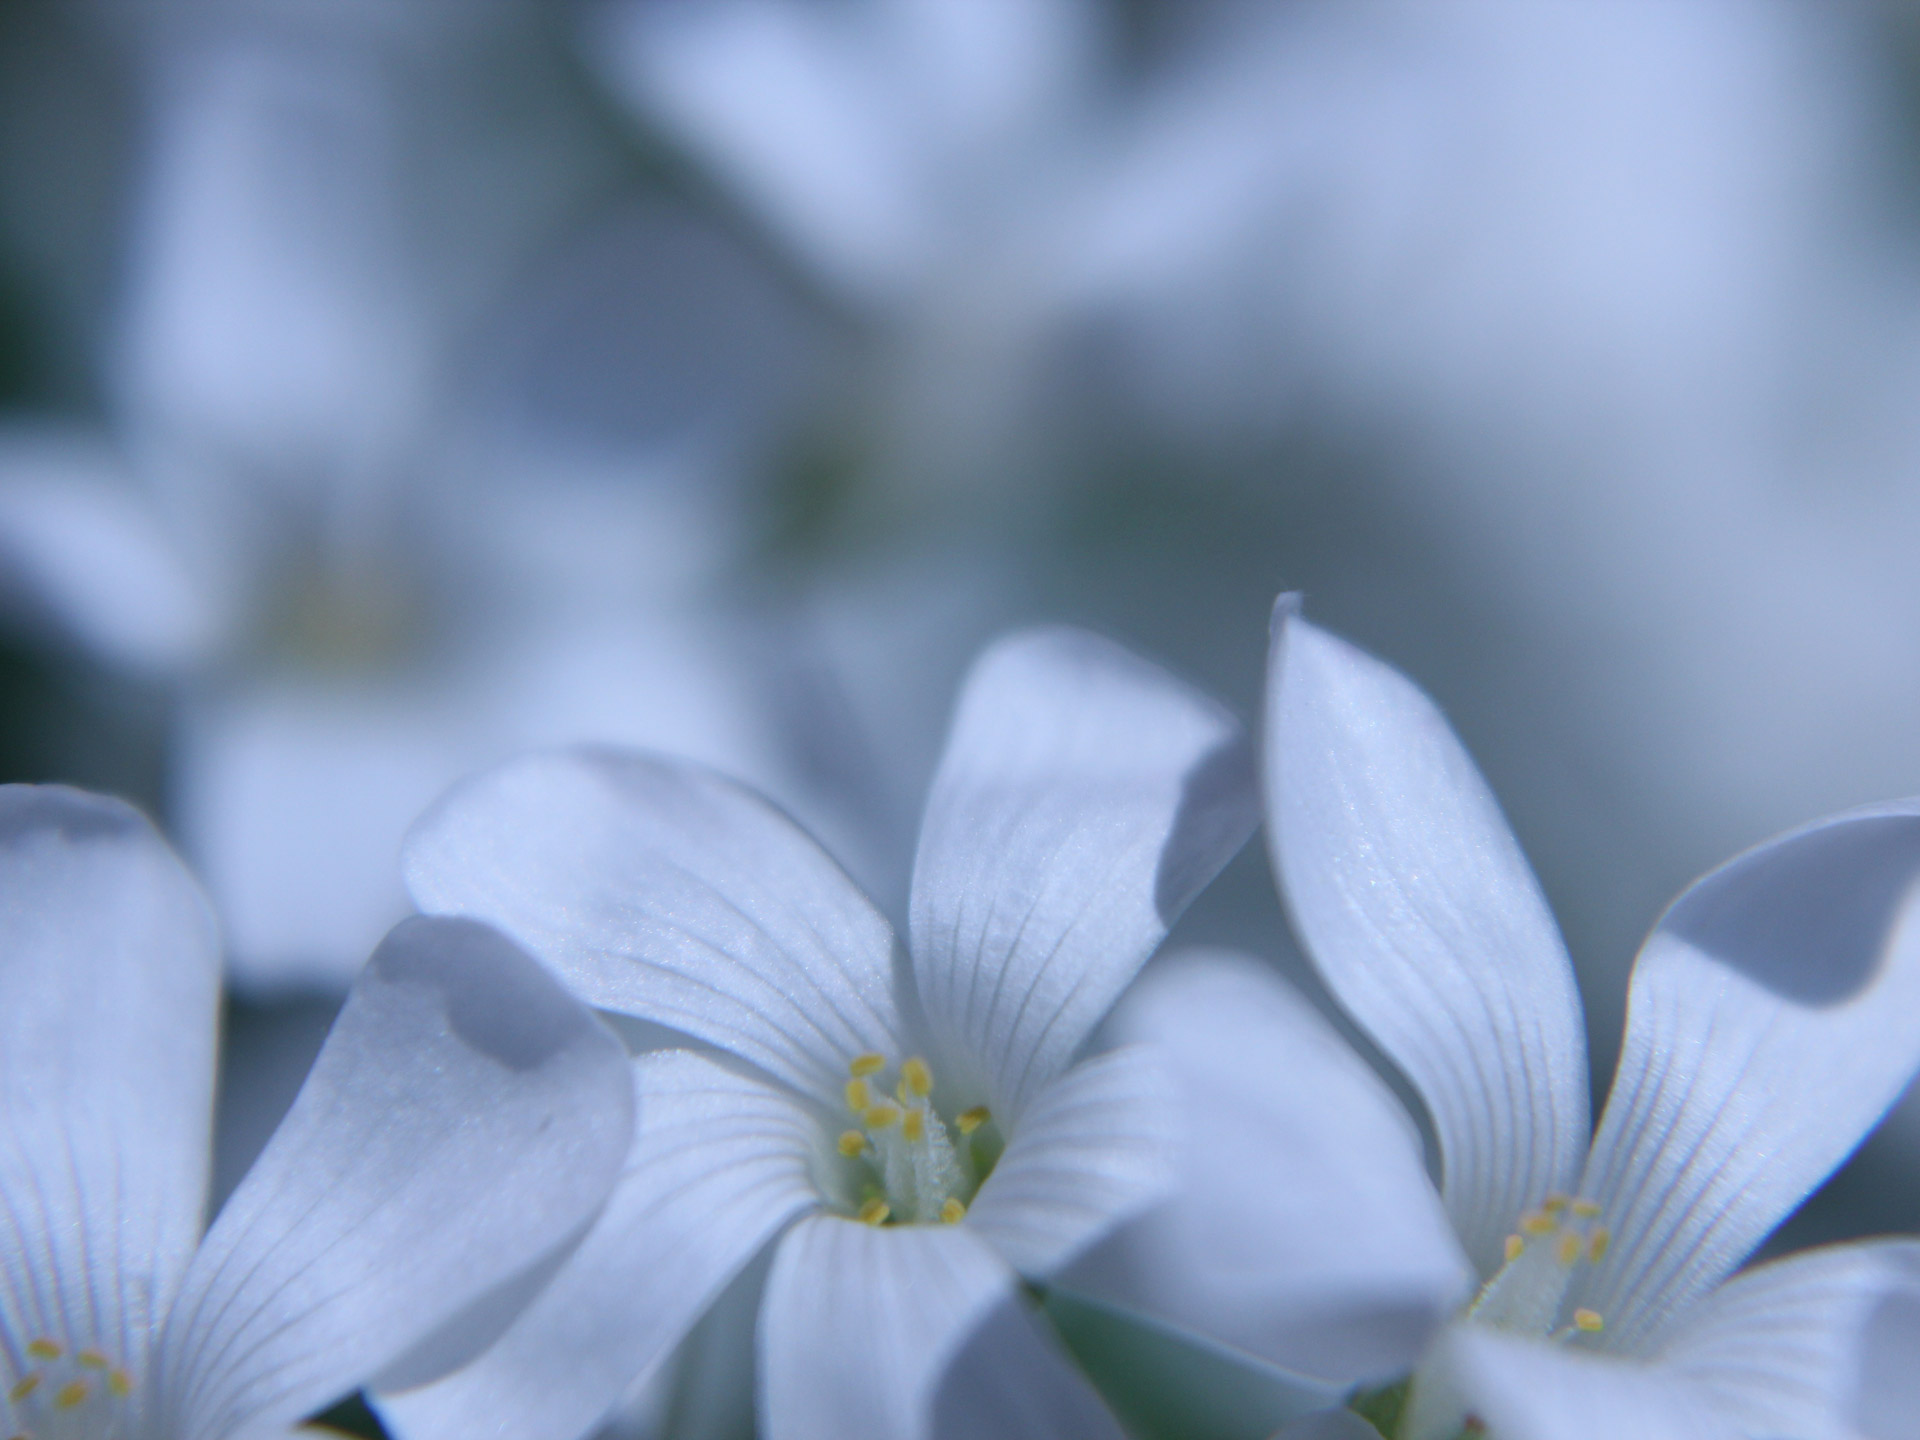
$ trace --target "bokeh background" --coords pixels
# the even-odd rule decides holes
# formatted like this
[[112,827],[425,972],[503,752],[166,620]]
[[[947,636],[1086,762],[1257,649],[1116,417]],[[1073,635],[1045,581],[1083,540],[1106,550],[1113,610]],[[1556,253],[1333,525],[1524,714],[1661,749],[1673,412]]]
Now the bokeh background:
[[[1257,722],[1269,603],[1301,588],[1311,615],[1397,663],[1441,700],[1485,769],[1542,877],[1581,971],[1598,1075],[1610,1072],[1635,945],[1687,879],[1774,831],[1849,804],[1920,791],[1920,7],[1909,0],[604,0],[7,0],[0,39],[0,780],[61,780],[129,794],[159,817],[204,876],[224,916],[234,979],[219,1165],[229,1184],[291,1093],[351,972],[403,907],[395,856],[405,823],[451,779],[529,745],[587,738],[685,751],[755,781],[815,828],[890,908],[901,910],[919,805],[959,674],[984,638],[1036,619],[1090,624],[1190,675]],[[1910,1101],[1790,1230],[1794,1242],[1920,1225],[1920,1102]],[[1256,846],[1200,903],[1181,935],[1251,948],[1306,981]]]

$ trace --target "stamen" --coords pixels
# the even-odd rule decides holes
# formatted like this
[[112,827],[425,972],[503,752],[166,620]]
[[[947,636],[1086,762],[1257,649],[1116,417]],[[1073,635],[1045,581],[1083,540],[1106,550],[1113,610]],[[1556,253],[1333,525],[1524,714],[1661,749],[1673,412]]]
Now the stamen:
[[1588,1248],[1588,1258],[1591,1263],[1598,1264],[1605,1256],[1610,1245],[1611,1236],[1609,1230],[1604,1226],[1595,1228],[1590,1234]]
[[1570,1198],[1564,1194],[1556,1192],[1548,1195],[1543,1202],[1542,1207],[1543,1211],[1550,1215],[1557,1214],[1566,1208],[1570,1202]]
[[106,1384],[110,1393],[117,1398],[125,1398],[131,1393],[132,1383],[130,1375],[125,1370],[113,1369],[108,1374]]
[[55,1397],[55,1406],[62,1409],[72,1409],[83,1403],[88,1396],[88,1386],[84,1381],[75,1380],[60,1388]]
[[1520,1218],[1519,1227],[1524,1234],[1535,1236],[1544,1236],[1554,1233],[1558,1227],[1552,1216],[1544,1210],[1529,1211]]
[[42,1338],[31,1341],[26,1348],[29,1355],[42,1360],[58,1359],[64,1352],[63,1347],[53,1340]]
[[883,1070],[886,1064],[885,1057],[879,1053],[867,1052],[855,1057],[849,1064],[850,1074],[857,1079],[874,1075]]
[[1583,1248],[1581,1237],[1572,1231],[1561,1232],[1557,1245],[1556,1258],[1563,1267],[1571,1267],[1579,1260]]
[[1573,1213],[1581,1218],[1590,1219],[1598,1217],[1602,1212],[1602,1208],[1598,1203],[1588,1199],[1578,1199],[1572,1202]]
[[956,1198],[949,1198],[944,1202],[940,1213],[942,1221],[949,1224],[957,1223],[966,1215],[966,1205]]
[[858,1217],[863,1223],[874,1226],[880,1226],[890,1217],[891,1209],[885,1200],[875,1197],[866,1201],[859,1210]]
[[844,1092],[848,1110],[858,1113],[866,1110],[872,1103],[871,1089],[866,1080],[857,1078],[847,1081]]
[[960,1113],[955,1122],[956,1126],[962,1135],[970,1135],[991,1118],[987,1105],[979,1105]]
[[1516,1233],[1506,1237],[1504,1248],[1504,1259],[1509,1264],[1516,1260],[1524,1253],[1525,1241],[1523,1237]]
[[1586,1308],[1575,1309],[1572,1322],[1577,1330],[1587,1333],[1600,1333],[1604,1326],[1603,1317],[1596,1311]]
[[923,1098],[931,1094],[933,1087],[933,1077],[928,1063],[922,1058],[915,1056],[904,1061],[901,1067],[901,1079],[904,1086],[914,1095]]
[[76,1354],[76,1362],[86,1368],[105,1370],[109,1367],[109,1362],[106,1356],[98,1350],[89,1348],[81,1350]]
[[907,1141],[917,1143],[925,1138],[925,1112],[916,1108],[905,1111],[902,1120],[902,1134]]
[[840,1135],[837,1142],[837,1148],[842,1155],[848,1158],[855,1158],[864,1151],[868,1143],[864,1134],[856,1130],[846,1130]]
[[9,1392],[9,1399],[16,1402],[28,1397],[41,1384],[42,1376],[37,1372],[28,1374],[13,1385]]
[[886,1101],[866,1107],[862,1116],[863,1122],[869,1130],[886,1129],[901,1119],[902,1111],[896,1106]]

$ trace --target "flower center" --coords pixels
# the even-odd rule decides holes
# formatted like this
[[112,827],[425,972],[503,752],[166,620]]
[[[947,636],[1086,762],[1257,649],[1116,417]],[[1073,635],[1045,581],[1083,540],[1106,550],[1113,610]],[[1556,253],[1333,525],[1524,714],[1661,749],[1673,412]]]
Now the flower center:
[[103,1351],[92,1347],[73,1349],[46,1337],[32,1340],[9,1367],[15,1376],[6,1392],[9,1422],[6,1434],[13,1440],[114,1440],[128,1431],[128,1399],[132,1391],[132,1377]]
[[1566,1294],[1579,1267],[1598,1263],[1605,1256],[1612,1235],[1600,1221],[1601,1207],[1591,1200],[1550,1194],[1540,1207],[1522,1215],[1518,1228],[1505,1242],[1505,1264],[1484,1287],[1465,1313],[1468,1320],[1561,1341],[1601,1332],[1605,1323],[1597,1311],[1576,1308],[1564,1324],[1560,1322]]
[[844,1166],[841,1178],[849,1212],[867,1224],[958,1223],[1004,1147],[986,1106],[976,1106],[947,1121],[933,1102],[934,1077],[926,1060],[913,1056],[900,1063],[895,1081],[888,1083],[890,1064],[885,1056],[868,1052],[851,1060],[844,1095],[853,1125],[841,1133],[835,1146]]

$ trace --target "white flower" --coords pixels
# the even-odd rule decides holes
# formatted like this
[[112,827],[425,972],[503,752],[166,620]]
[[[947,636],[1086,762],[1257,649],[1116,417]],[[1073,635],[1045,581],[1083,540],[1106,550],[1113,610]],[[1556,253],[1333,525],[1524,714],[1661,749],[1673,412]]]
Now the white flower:
[[1298,933],[1329,989],[1420,1092],[1437,1135],[1443,1181],[1436,1195],[1405,1114],[1307,1006],[1257,967],[1211,959],[1162,973],[1135,993],[1119,1033],[1161,1040],[1186,1084],[1230,1096],[1222,1105],[1190,1106],[1189,1189],[1086,1264],[1077,1282],[1117,1300],[1142,1285],[1164,1306],[1174,1285],[1184,1321],[1263,1357],[1342,1381],[1377,1385],[1414,1371],[1411,1390],[1374,1398],[1403,1440],[1448,1440],[1472,1417],[1501,1437],[1836,1436],[1866,1432],[1902,1370],[1871,1358],[1920,1314],[1920,1243],[1885,1241],[1827,1247],[1727,1277],[1869,1131],[1920,1065],[1920,804],[1866,807],[1806,827],[1739,856],[1686,890],[1663,915],[1633,967],[1625,1042],[1611,1097],[1589,1149],[1585,1045],[1572,971],[1544,900],[1486,785],[1432,702],[1398,673],[1299,619],[1285,598],[1276,615],[1265,780],[1276,869]]
[[113,399],[110,433],[49,424],[0,426],[0,605],[25,603],[58,640],[168,689],[167,814],[219,907],[236,983],[251,989],[344,989],[372,944],[407,908],[393,862],[406,826],[452,779],[527,748],[591,738],[683,748],[766,781],[786,775],[757,723],[755,680],[728,661],[749,630],[710,595],[745,530],[731,482],[794,393],[786,379],[814,354],[776,282],[682,203],[637,197],[583,226],[576,207],[617,179],[617,157],[557,61],[552,7],[516,0],[469,5],[317,6],[246,0],[209,6],[113,8],[136,34],[150,131],[138,176],[116,362],[100,383]]
[[630,1133],[634,1089],[620,1045],[585,1010],[499,935],[473,922],[416,918],[395,929],[370,960],[284,1122],[204,1237],[220,969],[215,929],[200,890],[146,822],[125,805],[62,788],[0,788],[0,1300],[0,1412],[7,1434],[42,1440],[207,1440],[280,1431],[395,1364],[430,1375],[459,1358],[460,1324],[485,1318],[589,1220],[612,1184]]
[[877,910],[796,825],[751,792],[691,764],[600,750],[539,754],[467,782],[420,822],[407,847],[408,880],[422,909],[486,918],[556,969],[591,1003],[683,1031],[707,1048],[644,1054],[642,1119],[626,1173],[603,1218],[552,1284],[476,1364],[432,1387],[378,1401],[393,1430],[413,1440],[487,1432],[574,1440],[657,1365],[755,1254],[774,1246],[758,1314],[758,1423],[771,1438],[992,1430],[1020,1412],[1047,1434],[1115,1434],[1099,1402],[1036,1331],[1018,1299],[1017,1276],[1044,1277],[1163,1186],[1168,1123],[1155,1066],[1132,1050],[1073,1063],[1086,1038],[1192,896],[1243,843],[1255,820],[1250,759],[1238,724],[1207,700],[1111,644],[1075,631],[1043,630],[1004,639],[979,660],[967,683],[925,814],[913,879],[908,957]]

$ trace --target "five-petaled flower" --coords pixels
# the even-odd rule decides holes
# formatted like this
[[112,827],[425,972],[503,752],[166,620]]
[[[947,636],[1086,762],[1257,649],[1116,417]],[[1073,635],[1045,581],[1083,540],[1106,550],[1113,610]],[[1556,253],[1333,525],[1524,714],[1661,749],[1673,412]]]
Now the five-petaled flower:
[[1873,1127],[1920,1065],[1920,801],[1868,807],[1815,823],[1742,854],[1688,888],[1663,914],[1633,967],[1624,1045],[1610,1098],[1590,1146],[1584,1035],[1571,966],[1542,895],[1488,788],[1437,709],[1399,673],[1302,620],[1286,597],[1276,611],[1264,777],[1270,844],[1294,928],[1328,989],[1417,1089],[1434,1126],[1443,1184],[1428,1182],[1417,1134],[1391,1095],[1311,1010],[1259,967],[1216,957],[1164,968],[1134,990],[1114,1027],[1124,1037],[1159,1041],[1179,1083],[1228,1100],[1189,1108],[1183,1192],[1114,1236],[1069,1279],[1118,1302],[1141,1290],[1193,1326],[1261,1357],[1362,1388],[1354,1404],[1400,1440],[1442,1440],[1486,1430],[1503,1440],[1911,1434],[1908,1349],[1920,1320],[1920,1242],[1842,1244],[1732,1272]]
[[144,819],[122,803],[55,787],[5,786],[0,791],[0,1408],[7,1436],[49,1440],[214,1440],[279,1432],[393,1365],[424,1375],[457,1360],[460,1327],[511,1299],[593,1215],[614,1181],[632,1129],[633,1082],[619,1041],[498,933],[470,921],[416,918],[395,929],[369,961],[284,1122],[204,1237],[221,959],[210,911],[196,884]]
[[584,749],[527,757],[458,787],[416,827],[405,856],[409,885],[422,908],[496,923],[595,1005],[675,1028],[701,1045],[641,1055],[642,1116],[625,1175],[601,1220],[545,1292],[474,1365],[434,1385],[377,1399],[389,1427],[412,1440],[499,1432],[528,1440],[575,1440],[659,1363],[755,1255],[774,1245],[758,1309],[758,1409],[767,1436],[911,1436],[958,1418],[995,1434],[1020,1417],[1040,1434],[1117,1435],[1095,1395],[1045,1340],[1020,1299],[1018,1277],[1044,1278],[1163,1190],[1173,1121],[1157,1066],[1137,1050],[1075,1057],[1177,914],[1250,835],[1258,811],[1249,749],[1231,716],[1153,667],[1099,638],[1058,628],[1015,635],[988,650],[970,674],[926,811],[913,875],[908,955],[878,911],[796,825],[750,791],[686,762]]

